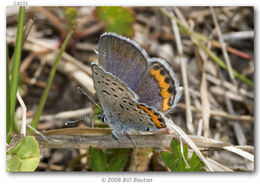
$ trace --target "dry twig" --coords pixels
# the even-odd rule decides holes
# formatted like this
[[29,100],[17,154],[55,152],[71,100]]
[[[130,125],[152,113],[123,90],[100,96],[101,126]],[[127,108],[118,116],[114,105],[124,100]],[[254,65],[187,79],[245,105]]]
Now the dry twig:
[[[40,136],[36,134],[36,138],[42,147],[51,148],[88,148],[89,146],[93,146],[101,148],[169,148],[172,138],[179,140],[179,135],[173,134],[148,134],[121,136],[119,140],[115,139],[111,134],[112,130],[110,129],[86,128],[69,128],[65,129],[58,129],[46,131],[41,132],[52,142],[48,142]],[[237,154],[251,161],[254,161],[251,153],[254,151],[252,146],[234,146],[228,143],[200,136],[186,136],[191,139],[195,145],[204,150],[227,150]],[[187,141],[182,141],[187,145],[189,145]]]

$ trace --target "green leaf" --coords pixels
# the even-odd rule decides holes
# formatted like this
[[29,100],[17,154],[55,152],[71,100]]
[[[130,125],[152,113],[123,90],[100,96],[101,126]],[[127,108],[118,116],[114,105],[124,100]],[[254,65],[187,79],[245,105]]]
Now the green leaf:
[[189,171],[205,171],[204,168],[204,163],[200,160],[196,154],[197,153],[193,153],[191,158],[189,162],[190,167]]
[[18,156],[12,156],[11,154],[7,154],[6,157],[6,171],[21,171],[22,163],[22,162]]
[[169,168],[170,168],[171,171],[177,171],[177,163],[178,159],[174,158],[173,154],[169,153],[171,152],[166,151],[162,151],[161,154],[162,159],[167,166]]
[[107,171],[119,171],[123,170],[124,167],[126,163],[127,159],[127,154],[132,150],[129,148],[115,148],[113,149],[106,149],[104,152],[105,156],[106,155],[108,162],[109,162],[107,168],[108,166]]
[[121,148],[115,149],[108,149],[103,151],[92,147],[89,150],[89,156],[88,161],[93,171],[122,171],[127,161],[127,153],[131,150],[129,149],[125,149]]
[[93,171],[106,171],[107,165],[107,159],[105,155],[101,150],[91,147],[89,150],[89,156],[88,160]]
[[115,156],[112,158],[108,165],[107,171],[122,171],[125,165],[127,160],[126,155],[122,154],[121,155]]
[[106,149],[104,152],[109,162],[114,156],[121,155],[123,155],[121,154],[125,155],[129,153],[131,149],[129,148],[109,148],[111,149]]
[[[173,139],[170,145],[171,147],[172,153],[165,151],[164,150],[161,154],[162,159],[167,166],[171,171],[205,171],[204,168],[204,163],[199,159],[197,155],[193,152],[192,156],[189,162],[189,167],[187,167],[182,155],[181,150],[181,146],[179,142],[177,140]],[[183,145],[183,153],[186,160],[188,163],[188,147],[185,145]]]
[[[186,165],[181,152],[181,148],[180,144],[177,140],[173,139],[170,146],[174,156],[178,161],[177,162],[177,170],[175,171],[185,171],[186,167]],[[185,159],[187,160],[188,154],[188,149],[187,147],[183,145],[183,151]]]
[[40,152],[38,143],[33,136],[26,136],[12,149],[7,153],[7,157],[6,170],[9,171],[34,171],[37,167],[39,163],[40,159]]
[[108,32],[115,32],[115,33],[129,37],[132,37],[134,34],[133,25],[132,27],[134,20],[134,16],[133,11],[130,10],[132,9],[121,7],[112,6],[109,6],[105,7],[97,7],[95,11],[95,14],[100,21],[102,21],[106,23],[105,27],[105,31]]

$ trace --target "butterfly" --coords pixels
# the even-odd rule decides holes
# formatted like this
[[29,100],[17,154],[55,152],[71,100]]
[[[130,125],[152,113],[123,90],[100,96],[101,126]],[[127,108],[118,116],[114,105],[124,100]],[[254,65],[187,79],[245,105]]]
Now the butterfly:
[[118,138],[119,135],[134,133],[140,131],[155,131],[166,127],[165,114],[169,112],[174,108],[180,97],[179,82],[173,70],[167,62],[160,58],[150,58],[145,51],[134,41],[122,36],[112,33],[105,33],[100,36],[98,47],[98,64],[94,63],[91,64],[93,80],[97,95],[103,110],[103,119],[113,130],[113,135]]

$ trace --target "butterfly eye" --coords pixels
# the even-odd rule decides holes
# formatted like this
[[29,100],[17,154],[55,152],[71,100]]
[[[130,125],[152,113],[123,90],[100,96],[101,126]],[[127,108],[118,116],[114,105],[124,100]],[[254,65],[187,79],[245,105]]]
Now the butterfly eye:
[[105,115],[100,115],[102,116],[98,116],[98,119],[105,123],[106,123],[106,119]]
[[150,131],[150,128],[149,127],[145,127],[145,131]]

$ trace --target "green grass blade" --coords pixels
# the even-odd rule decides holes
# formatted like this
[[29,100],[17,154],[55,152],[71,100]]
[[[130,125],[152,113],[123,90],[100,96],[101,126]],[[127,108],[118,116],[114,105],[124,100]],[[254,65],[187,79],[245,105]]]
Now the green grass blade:
[[[61,47],[61,48],[56,58],[53,66],[50,72],[50,74],[45,88],[38,107],[33,119],[31,123],[31,125],[33,128],[37,128],[37,127],[39,120],[41,114],[45,105],[46,101],[48,97],[48,94],[54,78],[58,64],[62,56],[62,54],[70,40],[72,35],[74,31],[74,29],[72,29],[67,36]],[[31,128],[30,130],[29,128],[29,132],[32,132]]]
[[18,26],[17,30],[16,43],[15,45],[13,59],[11,77],[10,97],[10,122],[7,129],[7,140],[10,136],[10,134],[12,130],[12,126],[14,121],[14,116],[16,101],[16,94],[18,86],[18,80],[20,63],[21,57],[22,43],[23,35],[24,15],[25,9],[24,7],[20,7],[18,21]]
[[10,122],[10,82],[9,65],[8,48],[7,44],[6,47],[6,134],[8,141],[10,140],[8,136],[8,134],[10,134],[11,125]]

